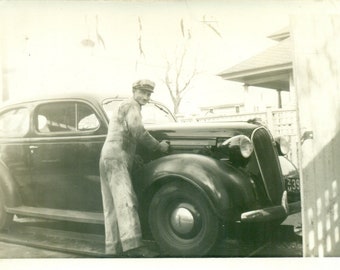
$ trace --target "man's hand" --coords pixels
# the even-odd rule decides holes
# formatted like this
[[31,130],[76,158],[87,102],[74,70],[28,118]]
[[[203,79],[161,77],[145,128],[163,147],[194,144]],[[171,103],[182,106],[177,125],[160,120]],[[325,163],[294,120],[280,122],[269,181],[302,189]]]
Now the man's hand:
[[160,142],[160,151],[163,153],[167,153],[169,150],[169,143],[168,141],[164,141],[164,140]]

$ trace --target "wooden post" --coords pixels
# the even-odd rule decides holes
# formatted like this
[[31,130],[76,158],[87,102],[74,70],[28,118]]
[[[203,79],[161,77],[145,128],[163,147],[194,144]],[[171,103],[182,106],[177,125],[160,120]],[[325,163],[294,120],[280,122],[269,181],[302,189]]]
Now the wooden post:
[[281,91],[283,90],[280,89],[275,90],[277,91],[278,97],[278,108],[281,109],[282,109],[282,100]]
[[298,119],[298,132],[301,139],[299,146],[299,150],[302,196],[303,251],[304,257],[340,256],[340,168],[339,164],[340,156],[340,51],[340,15],[300,15],[291,18],[291,31],[293,43],[293,62],[294,78],[297,101]]
[[250,103],[249,99],[250,101],[249,92],[249,85],[247,84],[245,84],[243,85],[244,89],[244,104],[245,112],[250,112],[252,108],[251,107]]
[[294,80],[293,76],[293,72],[291,72],[289,76],[289,98],[290,104],[295,110],[296,106],[296,94]]

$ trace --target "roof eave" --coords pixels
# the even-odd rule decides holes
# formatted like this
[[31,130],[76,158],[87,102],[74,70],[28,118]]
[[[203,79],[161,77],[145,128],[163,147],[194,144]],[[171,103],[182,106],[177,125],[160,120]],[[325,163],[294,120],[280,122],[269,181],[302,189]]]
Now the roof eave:
[[292,62],[286,62],[288,63],[283,63],[278,65],[274,65],[262,67],[254,69],[251,69],[234,72],[229,73],[227,72],[222,72],[217,75],[219,76],[226,80],[231,80],[240,81],[236,79],[238,79],[250,76],[261,74],[277,72],[288,70],[292,70]]

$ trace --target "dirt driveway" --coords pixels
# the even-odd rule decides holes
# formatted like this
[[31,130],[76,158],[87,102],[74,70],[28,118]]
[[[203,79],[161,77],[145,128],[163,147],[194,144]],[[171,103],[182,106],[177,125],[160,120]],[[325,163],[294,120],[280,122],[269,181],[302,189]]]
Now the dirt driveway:
[[[103,258],[104,242],[103,228],[99,226],[96,227],[91,225],[81,227],[77,224],[58,222],[24,220],[15,225],[14,229],[10,232],[0,234],[0,259],[27,258]],[[269,234],[265,238],[261,235],[251,232],[245,236],[224,237],[219,244],[207,257],[217,257],[221,258],[228,257],[302,257],[302,238],[299,234],[298,228],[301,224],[301,214],[296,214],[289,217],[276,231]],[[144,242],[157,252],[158,248],[154,242],[150,241]]]

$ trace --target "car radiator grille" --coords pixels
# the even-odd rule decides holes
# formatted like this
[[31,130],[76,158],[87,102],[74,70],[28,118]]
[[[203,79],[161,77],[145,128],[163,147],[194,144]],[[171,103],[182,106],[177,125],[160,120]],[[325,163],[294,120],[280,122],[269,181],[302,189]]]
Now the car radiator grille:
[[264,127],[260,127],[253,132],[252,137],[257,163],[259,167],[263,181],[264,186],[268,197],[273,204],[280,204],[283,191],[283,184],[282,175],[279,162],[276,151],[273,144],[271,136],[268,132]]

